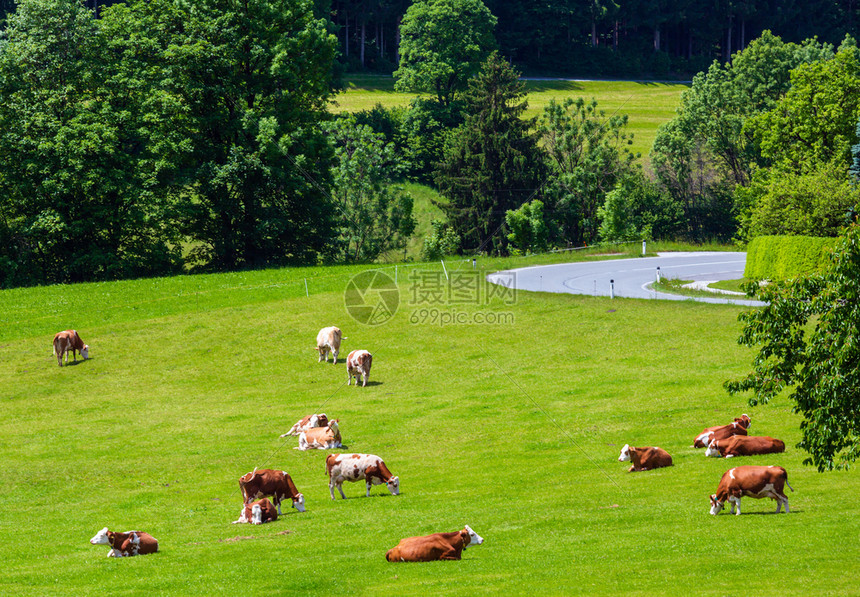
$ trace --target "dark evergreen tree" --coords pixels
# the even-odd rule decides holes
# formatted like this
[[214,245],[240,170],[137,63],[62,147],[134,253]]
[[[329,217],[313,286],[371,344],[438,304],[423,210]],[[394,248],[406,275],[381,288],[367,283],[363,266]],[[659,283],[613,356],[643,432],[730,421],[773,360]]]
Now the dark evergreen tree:
[[527,107],[523,83],[519,79],[519,74],[494,51],[483,65],[477,76],[470,81],[465,97],[465,122],[446,139],[443,159],[436,173],[436,182],[446,202],[439,205],[447,215],[456,233],[460,235],[465,250],[480,252],[500,252],[505,249],[506,235],[501,232],[506,211],[518,208],[534,195],[543,177],[542,158],[534,128],[535,120],[521,118]]

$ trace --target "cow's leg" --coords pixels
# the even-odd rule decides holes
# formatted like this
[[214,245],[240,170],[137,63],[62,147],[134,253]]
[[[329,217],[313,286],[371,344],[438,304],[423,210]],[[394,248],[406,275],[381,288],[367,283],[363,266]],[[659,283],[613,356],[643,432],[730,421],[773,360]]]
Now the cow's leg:
[[366,480],[366,497],[369,497],[372,486],[372,481],[371,477],[366,477],[365,482]]
[[365,387],[367,382],[367,374],[362,374],[363,384],[362,382],[362,387]]
[[440,560],[461,560],[461,553],[458,553],[456,549],[452,548],[448,550],[439,557]]
[[274,495],[273,498],[273,502],[277,509],[277,511],[280,517],[282,515],[281,506],[281,499],[278,495]]
[[342,497],[342,499],[345,499],[345,493],[343,492],[342,485],[343,484],[341,480],[340,482],[337,483],[337,488],[339,491]]
[[336,364],[337,364],[337,359],[339,352],[340,351],[332,351],[333,359],[333,363]]
[[741,515],[740,504],[740,498],[732,496],[728,498],[731,505],[731,513],[737,515]]
[[348,386],[351,385],[352,378],[352,374],[348,369],[348,380],[347,384]]
[[334,500],[335,500],[334,491],[334,487],[335,485],[333,479],[330,479],[330,483],[329,483],[331,499]]

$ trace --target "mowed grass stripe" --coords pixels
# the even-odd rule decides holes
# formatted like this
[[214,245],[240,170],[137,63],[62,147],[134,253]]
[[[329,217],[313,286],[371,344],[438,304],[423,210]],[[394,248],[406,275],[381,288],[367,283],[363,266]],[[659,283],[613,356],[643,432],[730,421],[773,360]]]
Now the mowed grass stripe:
[[[511,311],[511,324],[434,326],[411,324],[410,280],[400,279],[404,303],[392,321],[372,328],[354,323],[344,311],[342,286],[310,296],[274,297],[251,276],[248,289],[201,295],[199,311],[180,301],[164,301],[162,313],[134,311],[99,324],[99,303],[78,304],[81,336],[92,345],[92,360],[60,369],[50,355],[50,334],[31,335],[42,323],[13,328],[0,344],[0,385],[5,417],[0,422],[0,464],[4,570],[0,593],[27,595],[95,595],[109,586],[119,594],[349,593],[422,595],[433,589],[449,594],[724,594],[735,590],[731,579],[751,577],[762,594],[851,594],[860,553],[856,471],[822,474],[801,465],[798,421],[785,397],[766,407],[751,408],[724,393],[721,382],[746,372],[752,354],[737,345],[739,307],[519,293],[515,304],[459,305],[462,312]],[[348,451],[378,453],[401,480],[402,495],[395,497],[379,486],[365,499],[363,483],[345,485],[348,500],[330,501],[323,452],[299,452],[277,436],[328,399],[323,411],[339,419]],[[791,515],[772,516],[773,502],[744,498],[742,517],[708,515],[708,499],[727,467],[748,464],[783,464],[789,471]],[[268,526],[232,525],[241,507],[237,477],[270,460],[268,467],[287,469],[308,501],[305,515],[288,508],[282,518]],[[752,415],[752,433],[785,439],[787,453],[732,461],[709,459],[689,445],[702,426],[726,422],[743,411]],[[384,561],[384,552],[406,536],[458,529],[469,523],[487,542],[465,552],[463,561],[398,566]],[[313,346],[317,329],[333,323],[345,331],[344,353],[362,347],[374,352],[371,386],[345,388],[345,365],[318,364]],[[126,560],[106,559],[107,548],[88,545],[89,538],[105,525],[119,530],[144,529],[160,541],[160,554]],[[630,475],[617,459],[622,444],[661,446],[673,455],[674,467]],[[154,281],[127,282],[124,291],[101,287],[113,296],[140,297]],[[32,291],[50,301],[51,288]]]

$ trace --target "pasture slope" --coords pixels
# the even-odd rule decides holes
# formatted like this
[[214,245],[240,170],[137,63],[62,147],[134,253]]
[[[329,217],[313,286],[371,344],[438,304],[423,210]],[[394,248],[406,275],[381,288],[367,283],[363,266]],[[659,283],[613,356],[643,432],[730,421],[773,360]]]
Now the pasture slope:
[[[357,324],[344,311],[343,288],[356,267],[321,270],[285,270],[0,292],[0,471],[5,482],[0,486],[0,595],[424,595],[428,594],[597,595],[857,594],[856,574],[860,560],[860,475],[855,471],[820,474],[800,463],[798,420],[786,398],[756,409],[724,393],[721,383],[746,371],[752,355],[736,344],[738,306],[518,293],[515,304],[457,305],[458,313],[510,313],[514,320],[492,325],[414,323],[413,284],[400,273],[401,307],[390,322],[374,327]],[[349,499],[330,501],[322,451],[297,452],[295,438],[278,439],[302,415],[322,411],[339,419],[348,451],[378,453],[401,480],[400,497],[377,486],[367,500],[361,483],[344,486]],[[708,499],[724,470],[739,463],[784,465],[789,472],[791,515],[772,516],[773,501],[743,499],[743,516],[708,515]],[[287,469],[308,501],[305,515],[289,508],[275,524],[233,525],[241,506],[237,478],[257,466]],[[743,411],[752,415],[752,433],[783,438],[787,453],[732,461],[709,459],[689,445],[704,425],[727,422]],[[461,529],[466,523],[486,539],[484,545],[465,551],[463,561],[416,565],[386,563],[384,553],[406,536]],[[334,323],[345,331],[344,352],[365,347],[375,354],[369,387],[346,387],[345,365],[318,364],[313,346],[317,329]],[[148,531],[160,541],[160,553],[128,559],[106,559],[107,548],[87,543],[101,527]],[[630,475],[617,459],[622,444],[661,446],[673,455],[674,467]],[[94,358],[59,369],[49,347],[54,331],[77,327]],[[307,298],[302,277],[311,276]]]

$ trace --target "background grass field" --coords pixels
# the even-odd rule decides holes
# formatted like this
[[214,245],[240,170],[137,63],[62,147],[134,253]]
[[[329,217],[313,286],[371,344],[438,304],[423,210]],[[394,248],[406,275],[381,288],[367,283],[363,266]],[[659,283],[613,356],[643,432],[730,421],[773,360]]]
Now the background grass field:
[[[528,107],[525,117],[539,116],[552,98],[559,102],[569,97],[575,99],[581,97],[587,100],[597,99],[599,109],[605,111],[607,117],[616,114],[627,114],[629,118],[627,131],[634,135],[633,144],[628,147],[633,153],[640,153],[644,162],[647,158],[659,125],[671,119],[679,105],[681,93],[690,86],[686,83],[668,83],[625,81],[592,81],[526,80]],[[386,76],[349,75],[345,81],[345,90],[336,97],[336,103],[332,108],[333,112],[369,110],[378,103],[386,107],[407,106],[416,94],[394,92],[394,78]]]
[[[353,321],[344,309],[343,288],[359,267],[313,268],[0,291],[0,393],[4,415],[0,425],[0,505],[1,595],[167,594],[171,595],[362,594],[587,594],[857,594],[860,475],[855,471],[820,474],[800,463],[798,419],[785,398],[757,409],[725,394],[720,384],[747,371],[752,354],[737,345],[739,307],[682,302],[622,300],[529,293],[476,305],[433,305],[413,301],[419,283],[400,266],[401,306],[392,321],[372,328]],[[330,501],[322,451],[297,452],[295,438],[277,437],[304,414],[321,411],[339,419],[348,451],[378,453],[401,480],[400,497],[377,486],[368,500],[360,483],[346,486],[347,500]],[[789,471],[791,514],[775,516],[772,501],[743,499],[743,516],[708,515],[708,499],[724,471],[737,464],[780,464]],[[306,514],[289,509],[277,522],[263,526],[232,525],[242,505],[237,478],[256,466],[287,469],[308,501]],[[743,411],[752,415],[752,433],[781,437],[788,447],[787,453],[728,462],[707,458],[689,446],[700,428],[729,421]],[[461,529],[467,523],[486,539],[484,545],[466,551],[462,562],[388,564],[383,556],[401,537]],[[344,364],[318,364],[312,347],[319,327],[338,324],[345,332],[344,352],[363,347],[375,353],[371,382],[366,388],[347,387]],[[101,527],[147,530],[160,541],[159,554],[128,559],[107,559],[107,548],[87,543]],[[672,468],[630,475],[617,459],[622,444],[663,446],[675,457]],[[53,332],[74,326],[91,346],[91,360],[59,369],[50,351]],[[472,318],[478,313],[513,316],[500,325],[432,325],[419,315],[434,308]],[[479,265],[491,269],[551,259],[545,256],[531,260],[491,261]],[[430,280],[439,266],[427,265]]]

